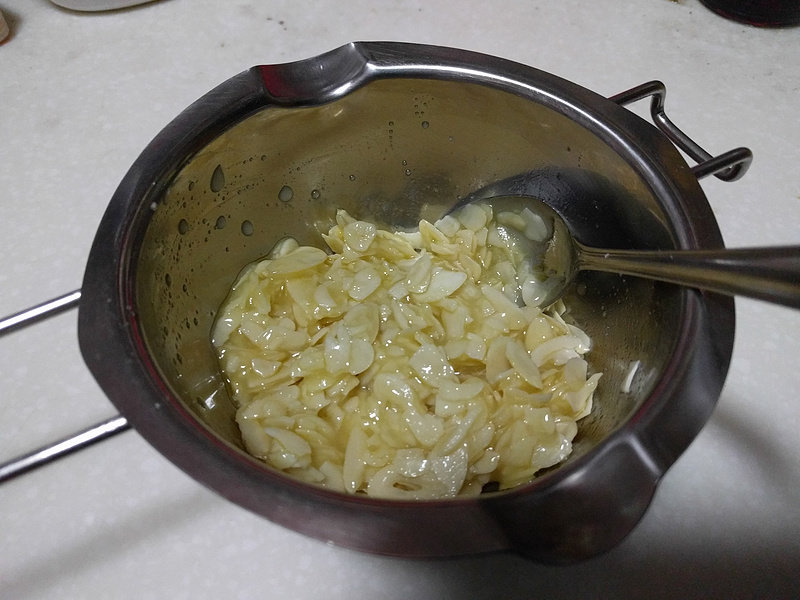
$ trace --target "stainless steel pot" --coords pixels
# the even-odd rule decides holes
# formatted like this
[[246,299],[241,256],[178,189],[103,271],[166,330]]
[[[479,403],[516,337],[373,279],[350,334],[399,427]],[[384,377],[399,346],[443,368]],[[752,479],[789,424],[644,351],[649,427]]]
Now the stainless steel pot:
[[[583,273],[568,299],[572,316],[594,339],[591,367],[604,373],[593,414],[582,422],[571,459],[525,486],[474,498],[411,503],[347,496],[298,482],[268,468],[245,453],[208,337],[214,315],[240,268],[289,235],[312,245],[338,208],[390,226],[407,226],[440,215],[465,196],[517,193],[535,194],[576,218],[597,222],[595,243],[620,247],[707,249],[722,246],[722,238],[697,178],[713,172],[732,180],[749,162],[749,152],[741,149],[713,159],[672,125],[663,112],[664,87],[655,82],[609,100],[537,69],[462,50],[395,43],[356,43],[298,63],[256,67],[233,77],[186,109],[153,140],[124,177],[101,222],[86,269],[79,314],[79,345],[90,370],[126,420],[160,452],[200,482],[242,506],[302,533],[360,550],[403,556],[441,556],[510,549],[544,562],[572,562],[601,553],[621,541],[642,517],[661,477],[706,423],[720,392],[732,353],[734,311],[732,299],[689,289],[603,274]],[[619,105],[650,95],[658,129]],[[691,169],[668,137],[701,163]],[[636,360],[640,364],[632,381],[626,381]],[[591,209],[577,199],[589,196]]]

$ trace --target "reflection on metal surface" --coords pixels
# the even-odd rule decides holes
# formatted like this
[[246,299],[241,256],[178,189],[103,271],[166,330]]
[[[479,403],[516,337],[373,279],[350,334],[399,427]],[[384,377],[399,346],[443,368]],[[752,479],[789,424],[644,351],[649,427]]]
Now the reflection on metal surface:
[[[0,464],[0,483],[8,480],[114,435],[129,428],[127,420],[119,415],[56,442],[41,447],[35,450]],[[81,290],[76,290],[11,315],[0,320],[0,337],[61,313],[78,306],[81,296]]]
[[678,147],[699,163],[691,170],[698,179],[708,175],[713,174],[723,181],[734,181],[742,177],[748,169],[752,160],[752,154],[749,149],[740,147],[714,157],[700,146],[690,137],[675,125],[666,115],[665,108],[666,89],[663,83],[659,81],[651,81],[614,96],[608,99],[623,106],[652,95],[650,110],[653,121],[660,130]]
[[29,308],[8,316],[0,320],[0,337],[7,334],[35,323],[70,309],[77,307],[80,300],[81,294],[81,290],[76,290]]
[[125,417],[116,416],[93,426],[58,442],[41,447],[31,452],[0,464],[0,484],[34,469],[45,465],[57,459],[87,447],[130,428]]
[[95,12],[112,10],[150,3],[157,0],[50,0],[55,4],[63,8],[79,11],[90,12]]

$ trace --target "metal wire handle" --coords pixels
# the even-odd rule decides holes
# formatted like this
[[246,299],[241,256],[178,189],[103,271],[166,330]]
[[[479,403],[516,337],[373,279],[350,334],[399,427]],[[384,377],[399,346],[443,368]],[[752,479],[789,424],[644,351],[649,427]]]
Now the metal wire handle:
[[742,147],[731,150],[716,156],[712,156],[672,122],[666,114],[665,107],[666,87],[662,82],[654,80],[608,98],[613,102],[623,106],[651,96],[650,113],[656,126],[679,148],[698,163],[691,171],[699,179],[712,174],[724,181],[735,181],[742,177],[748,169],[752,161],[752,154],[749,149]]
[[[124,417],[117,415],[61,440],[44,446],[0,464],[0,483],[4,482],[72,453],[87,447],[123,431],[130,429],[130,425]],[[79,303],[81,294],[80,289],[71,292],[11,315],[0,320],[0,337],[77,307]]]

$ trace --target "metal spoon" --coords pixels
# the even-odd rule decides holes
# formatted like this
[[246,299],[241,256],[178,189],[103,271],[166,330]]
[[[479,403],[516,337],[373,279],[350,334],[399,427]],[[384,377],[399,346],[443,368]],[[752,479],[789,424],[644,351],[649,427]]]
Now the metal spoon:
[[739,295],[800,309],[800,246],[699,250],[638,250],[604,249],[587,246],[575,239],[575,233],[556,211],[539,199],[528,196],[508,196],[489,199],[483,202],[520,205],[540,216],[548,226],[548,234],[541,247],[544,276],[537,303],[545,307],[560,297],[580,270],[601,271],[642,277],[716,292],[728,295]]

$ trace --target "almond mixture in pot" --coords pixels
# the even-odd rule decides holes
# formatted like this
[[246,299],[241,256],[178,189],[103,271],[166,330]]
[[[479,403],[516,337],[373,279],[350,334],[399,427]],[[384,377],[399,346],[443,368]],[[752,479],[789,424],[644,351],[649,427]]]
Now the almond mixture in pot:
[[236,417],[247,451],[271,466],[303,480],[343,492],[398,499],[428,499],[477,494],[488,486],[504,489],[529,481],[538,471],[561,462],[570,454],[578,420],[589,414],[600,374],[589,374],[585,356],[591,345],[587,334],[565,320],[563,302],[541,309],[536,302],[542,282],[539,259],[534,251],[551,234],[543,220],[529,211],[495,211],[490,204],[469,204],[433,224],[423,220],[415,232],[389,232],[339,210],[335,224],[324,237],[329,252],[284,239],[266,259],[245,267],[221,309],[211,336],[238,412]]

